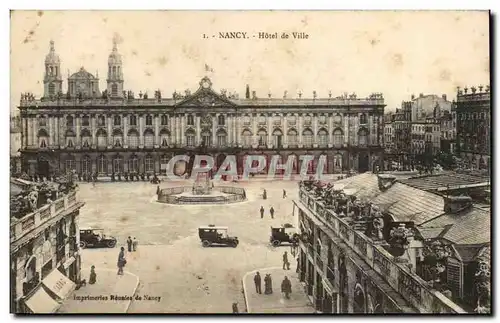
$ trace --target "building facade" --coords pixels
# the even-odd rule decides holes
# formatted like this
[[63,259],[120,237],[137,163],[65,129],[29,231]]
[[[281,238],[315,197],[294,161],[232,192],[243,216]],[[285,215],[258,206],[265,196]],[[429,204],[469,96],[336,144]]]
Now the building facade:
[[22,136],[21,129],[21,120],[19,116],[14,116],[16,117],[11,117],[10,124],[10,171],[11,175],[14,174],[21,174],[21,155],[20,151],[21,147],[21,140]]
[[33,212],[20,217],[11,216],[10,232],[11,308],[11,313],[51,313],[56,311],[61,301],[65,299],[74,288],[76,283],[80,278],[80,257],[78,252],[79,240],[79,229],[78,224],[79,210],[85,203],[77,201],[75,191],[68,194],[60,196],[52,202],[45,205]]
[[[327,156],[327,173],[337,173],[353,169],[361,172],[372,170],[382,157],[384,99],[380,93],[372,94],[367,98],[359,98],[354,94],[319,99],[315,91],[312,98],[303,98],[301,92],[294,98],[288,97],[286,91],[282,98],[274,98],[269,93],[266,98],[260,98],[247,87],[245,99],[225,91],[214,92],[210,78],[200,80],[198,89],[193,93],[188,90],[183,94],[175,92],[171,98],[164,98],[159,89],[151,99],[146,92],[137,98],[132,91],[124,91],[123,63],[115,43],[109,58],[106,90],[99,92],[99,79],[83,68],[68,78],[68,91],[63,95],[60,61],[51,42],[50,51],[45,60],[44,97],[36,100],[32,94],[23,94],[20,104],[23,134],[22,149],[23,168],[29,173],[49,174],[71,170],[81,173],[96,173],[101,176],[122,173],[165,173],[165,164],[176,154],[194,154],[200,151],[213,156],[218,167],[228,154],[236,155],[240,172],[246,155],[251,154],[264,154],[269,162],[271,155],[281,155],[283,164],[289,156],[295,157],[294,172],[300,171],[299,155]],[[309,172],[314,172],[317,160],[309,164]]]
[[467,161],[469,166],[478,169],[490,169],[491,161],[491,106],[490,87],[479,86],[470,88],[458,89],[457,96],[456,108],[457,128],[456,132],[457,136],[457,144],[456,149],[459,156]]

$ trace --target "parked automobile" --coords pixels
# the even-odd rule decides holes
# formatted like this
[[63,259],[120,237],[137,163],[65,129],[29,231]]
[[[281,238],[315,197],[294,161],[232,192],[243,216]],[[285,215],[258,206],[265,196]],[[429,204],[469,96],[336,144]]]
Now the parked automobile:
[[95,248],[115,248],[117,241],[117,239],[111,236],[104,235],[104,229],[80,229],[80,248],[88,248],[90,247]]
[[287,243],[291,244],[298,243],[299,239],[299,235],[296,229],[293,225],[289,224],[285,224],[280,227],[271,227],[271,231],[270,242],[274,247],[278,247],[283,243]]
[[202,243],[202,247],[209,247],[215,244],[220,245],[225,245],[234,247],[238,246],[239,242],[237,237],[233,237],[228,235],[228,227],[219,226],[211,225],[206,226],[200,226],[198,229],[199,233],[199,237]]

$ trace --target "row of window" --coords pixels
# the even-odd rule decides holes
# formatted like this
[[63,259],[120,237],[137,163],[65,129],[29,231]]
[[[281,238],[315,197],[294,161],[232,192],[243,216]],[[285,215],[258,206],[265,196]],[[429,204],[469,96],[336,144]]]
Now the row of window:
[[[115,173],[124,173],[124,164],[125,162],[119,155],[111,160],[112,164],[112,171]],[[97,173],[108,173],[108,160],[105,156],[101,156],[97,158],[96,163]],[[131,173],[139,173],[139,164],[140,162],[138,158],[135,156],[127,160],[128,172]],[[87,156],[81,160],[81,166],[80,173],[92,173],[92,159]],[[154,172],[154,160],[152,156],[146,156],[143,161],[144,163],[144,171],[148,173]],[[65,163],[66,171],[75,170],[76,172],[76,160],[69,158],[71,159],[66,159]]]
[[479,112],[475,112],[473,113],[459,113],[458,115],[458,119],[461,120],[470,120],[481,119],[485,119],[489,118],[489,113],[483,112],[477,113]]

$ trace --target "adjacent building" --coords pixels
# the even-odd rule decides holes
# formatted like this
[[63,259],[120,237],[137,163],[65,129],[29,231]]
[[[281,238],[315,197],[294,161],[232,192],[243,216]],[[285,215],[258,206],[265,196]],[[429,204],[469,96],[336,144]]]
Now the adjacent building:
[[[486,183],[469,183],[469,179],[458,175],[436,177],[430,176],[400,179],[388,174],[377,175],[366,173],[335,182],[332,188],[311,188],[304,184],[300,187],[299,200],[294,202],[298,210],[298,221],[301,234],[299,243],[298,268],[300,278],[308,295],[318,311],[328,313],[489,313],[491,307],[490,268],[490,251],[491,243],[490,230],[491,212],[488,206],[476,204],[457,187],[464,186],[485,188]],[[358,202],[352,202],[352,196],[356,197]]]
[[465,160],[470,168],[481,169],[491,169],[491,106],[490,87],[479,86],[470,88],[458,89],[457,96],[456,109],[457,129],[456,133],[457,137],[457,143],[456,150],[458,155]]
[[21,121],[20,116],[15,116],[10,118],[10,171],[11,175],[14,174],[21,174],[21,155],[20,151],[21,147],[21,140],[22,136],[21,129]]
[[[71,293],[80,277],[80,256],[78,252],[79,240],[79,231],[78,224],[79,210],[85,203],[77,201],[76,192],[72,191],[68,194],[58,196],[54,201],[47,203],[32,212],[11,214],[10,233],[10,265],[11,313],[52,313],[56,311],[64,299]],[[18,194],[31,185],[27,181],[12,179],[11,184],[11,194]]]
[[[55,50],[55,45],[51,41],[49,53],[45,60],[44,95],[38,100],[31,93],[23,94],[19,108],[22,120],[22,155],[23,169],[30,174],[38,173],[43,176],[59,172],[96,173],[100,176],[122,173],[165,173],[168,160],[176,154],[194,154],[200,151],[214,156],[217,168],[228,154],[237,155],[240,172],[247,154],[264,154],[269,162],[271,155],[281,155],[283,164],[289,156],[295,157],[294,172],[300,171],[299,155],[327,156],[327,173],[337,173],[352,169],[362,172],[374,169],[382,156],[384,101],[382,94],[375,93],[361,99],[355,94],[346,94],[336,97],[329,94],[327,98],[319,97],[315,91],[310,98],[303,98],[301,91],[294,97],[285,92],[282,96],[267,95],[260,97],[247,86],[245,99],[224,90],[217,94],[209,77],[202,78],[196,91],[175,92],[168,99],[157,89],[153,97],[141,92],[137,98],[132,91],[124,91],[125,75],[122,58],[115,42],[109,56],[105,90],[100,92],[98,74],[94,75],[83,69],[69,76],[67,90],[64,94],[61,70],[61,60]],[[309,172],[315,172],[316,162],[309,163]]]

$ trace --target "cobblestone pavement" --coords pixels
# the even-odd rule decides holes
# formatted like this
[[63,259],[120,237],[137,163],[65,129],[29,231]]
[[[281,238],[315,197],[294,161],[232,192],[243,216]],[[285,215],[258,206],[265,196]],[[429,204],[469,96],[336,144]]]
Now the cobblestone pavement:
[[[130,299],[113,299],[114,296],[122,297],[124,296],[133,297],[139,284],[139,278],[135,275],[126,271],[123,276],[117,274],[117,270],[114,269],[96,268],[97,280],[95,284],[83,286],[79,290],[75,290],[71,296],[66,299],[61,307],[58,311],[60,313],[74,313],[78,314],[85,313],[126,313],[131,303]],[[82,269],[82,279],[89,281],[90,268]],[[102,297],[108,298],[104,301]]]
[[[290,268],[293,270],[284,270],[280,267],[268,268],[264,268],[251,271],[244,275],[243,280],[243,284],[248,313],[314,313],[315,311],[301,284],[295,271],[295,264]],[[290,299],[286,299],[281,292],[281,283],[286,275],[291,282],[292,292],[290,295]],[[264,294],[264,278],[266,274],[271,274],[273,289],[273,294],[267,295]],[[261,288],[263,293],[257,295],[253,279],[257,271],[260,273],[262,281]]]
[[[296,224],[297,214],[292,218],[293,203],[291,199],[298,198],[298,182],[283,181],[265,182],[253,182],[227,183],[228,185],[246,188],[248,201],[227,205],[201,206],[174,206],[155,202],[156,185],[142,182],[126,183],[98,183],[94,189],[91,184],[80,184],[79,197],[87,203],[81,211],[80,227],[101,228],[118,239],[118,247],[111,249],[87,249],[82,252],[83,266],[115,269],[118,252],[128,236],[136,237],[139,242],[138,252],[127,254],[127,270],[139,276],[140,282],[136,295],[161,296],[160,302],[132,301],[128,313],[232,313],[231,303],[239,301],[240,312],[244,310],[242,295],[242,279],[245,273],[258,268],[280,266],[283,252],[287,247],[272,248],[269,244],[270,227],[288,223]],[[215,224],[229,227],[229,234],[239,237],[240,243],[237,248],[214,247],[202,248],[197,229],[199,225]],[[267,210],[264,219],[260,218],[259,209],[261,205]],[[275,210],[275,219],[271,219],[268,210],[272,205]],[[261,195],[265,187],[269,199],[263,201]],[[170,185],[162,183],[161,188],[183,184],[176,182]],[[287,189],[287,199],[282,198],[282,189]],[[184,185],[192,185],[190,181]]]

